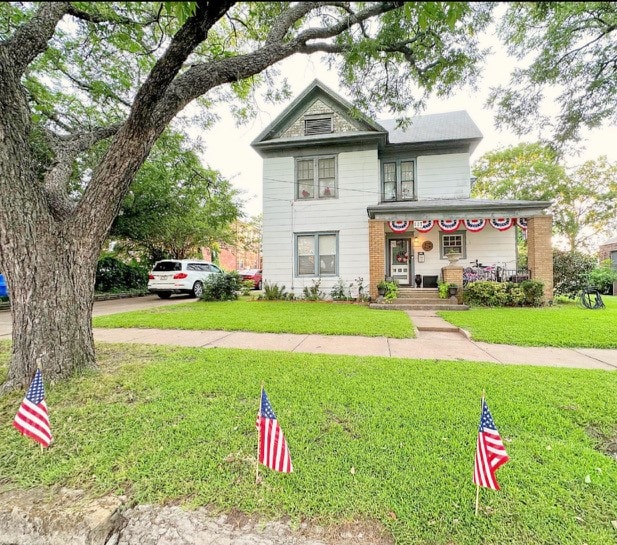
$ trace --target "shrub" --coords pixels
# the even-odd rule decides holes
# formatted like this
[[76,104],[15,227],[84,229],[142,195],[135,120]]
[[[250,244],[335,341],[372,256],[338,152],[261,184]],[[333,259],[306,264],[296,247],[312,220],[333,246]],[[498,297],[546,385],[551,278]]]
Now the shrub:
[[287,294],[285,290],[285,286],[280,286],[276,283],[272,284],[266,281],[263,286],[263,293],[257,299],[264,300],[280,300],[293,299],[293,294]]
[[588,285],[589,274],[596,266],[596,259],[592,256],[579,252],[568,252],[553,250],[553,272],[554,294],[567,296],[571,299],[575,299],[578,293]]
[[525,301],[525,294],[522,288],[516,283],[502,283],[490,281],[480,281],[469,283],[466,287],[463,294],[465,303],[478,306],[522,306]]
[[597,289],[603,294],[611,294],[613,282],[617,281],[617,270],[612,269],[612,263],[610,259],[606,259],[601,262],[599,266],[592,270],[589,275],[589,284]]
[[236,271],[219,274],[213,274],[207,277],[203,284],[203,292],[200,298],[203,301],[223,301],[236,300],[238,297],[238,292],[242,287],[242,280]]
[[148,281],[148,268],[139,264],[127,264],[116,258],[111,256],[102,257],[98,262],[97,267],[95,286],[95,291],[102,292],[114,292],[134,290],[146,290]]
[[544,289],[544,285],[542,282],[530,280],[528,280],[521,283],[520,287],[524,294],[525,304],[531,306],[540,306],[543,301]]
[[439,298],[444,299],[448,297],[449,288],[451,284],[447,282],[439,281],[438,284],[438,290]]
[[353,283],[349,283],[347,287],[343,281],[340,277],[337,283],[332,289],[330,294],[333,300],[338,301],[349,301],[353,299],[351,292],[351,288],[353,287]]
[[303,289],[303,298],[309,301],[314,301],[323,300],[325,297],[325,293],[320,290],[321,279],[313,280],[311,286],[305,286]]
[[399,287],[397,283],[391,281],[386,283],[386,289],[384,297],[387,302],[391,302],[397,298],[398,294]]

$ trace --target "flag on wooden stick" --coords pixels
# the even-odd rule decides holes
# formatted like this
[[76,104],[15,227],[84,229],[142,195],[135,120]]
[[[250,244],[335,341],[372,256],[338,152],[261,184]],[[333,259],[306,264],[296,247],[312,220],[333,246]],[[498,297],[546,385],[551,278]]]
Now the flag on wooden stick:
[[262,387],[260,406],[256,424],[259,434],[258,462],[273,470],[286,473],[291,473],[293,469],[288,447],[282,431],[277,420],[266,393]]
[[484,487],[499,490],[500,488],[495,477],[496,470],[507,462],[509,458],[485,400],[482,397],[482,410],[477,440],[477,445],[473,482],[479,487]]
[[19,409],[14,420],[13,425],[18,431],[39,443],[44,447],[48,447],[52,441],[52,436],[51,432],[47,406],[45,400],[45,395],[41,370],[37,369],[35,376]]

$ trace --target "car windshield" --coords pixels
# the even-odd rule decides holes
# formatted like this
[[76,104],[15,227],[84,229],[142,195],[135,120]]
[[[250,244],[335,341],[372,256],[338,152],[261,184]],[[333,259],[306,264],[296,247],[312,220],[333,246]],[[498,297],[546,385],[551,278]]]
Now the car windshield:
[[163,272],[176,271],[181,270],[181,263],[172,261],[162,261],[155,264],[153,271],[158,272]]

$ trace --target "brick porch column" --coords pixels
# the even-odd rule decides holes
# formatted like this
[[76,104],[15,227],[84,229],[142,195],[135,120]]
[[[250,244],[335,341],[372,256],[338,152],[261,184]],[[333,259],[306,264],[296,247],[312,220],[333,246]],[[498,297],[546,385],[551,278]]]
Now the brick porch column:
[[553,255],[551,238],[552,236],[552,216],[539,216],[528,218],[527,238],[528,246],[528,266],[532,280],[543,282],[544,286],[544,297],[545,303],[553,300]]
[[380,220],[369,220],[369,292],[373,301],[377,298],[377,283],[385,278],[385,222]]

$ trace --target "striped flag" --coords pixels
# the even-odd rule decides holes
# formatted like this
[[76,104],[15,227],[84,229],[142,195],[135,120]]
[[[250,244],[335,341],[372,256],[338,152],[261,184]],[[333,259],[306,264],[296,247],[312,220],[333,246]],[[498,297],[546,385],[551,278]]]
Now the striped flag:
[[28,436],[45,447],[48,447],[52,441],[52,437],[47,407],[45,400],[45,395],[41,371],[37,369],[35,376],[19,409],[13,422],[13,426],[24,435]]
[[473,483],[479,486],[499,490],[500,488],[495,477],[496,470],[507,462],[509,458],[507,454],[486,402],[483,397],[482,402],[482,411],[477,440],[477,446],[473,479]]
[[262,387],[260,408],[257,419],[256,426],[259,432],[259,445],[258,462],[273,470],[285,473],[289,473],[293,471],[292,464],[287,444],[282,431],[277,420],[266,393]]

